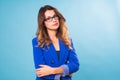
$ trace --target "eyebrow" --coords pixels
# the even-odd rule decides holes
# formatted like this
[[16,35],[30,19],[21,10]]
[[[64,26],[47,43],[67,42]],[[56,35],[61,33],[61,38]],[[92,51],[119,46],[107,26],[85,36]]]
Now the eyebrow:
[[45,17],[48,18],[52,17],[57,14],[54,14],[53,16],[49,16]]

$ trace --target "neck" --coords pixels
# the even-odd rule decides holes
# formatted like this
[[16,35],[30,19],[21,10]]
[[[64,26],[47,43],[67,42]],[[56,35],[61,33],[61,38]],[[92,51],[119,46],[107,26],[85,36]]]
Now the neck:
[[48,34],[51,40],[55,40],[57,38],[56,35],[57,31],[49,31],[48,29]]

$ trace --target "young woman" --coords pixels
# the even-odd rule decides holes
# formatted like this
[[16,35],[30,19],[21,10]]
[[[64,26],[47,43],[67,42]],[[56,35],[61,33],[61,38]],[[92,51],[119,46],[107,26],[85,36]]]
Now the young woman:
[[68,35],[68,31],[65,23],[65,19],[61,13],[55,8],[49,5],[45,5],[45,6],[40,8],[38,15],[38,25],[37,34],[36,32],[37,37],[36,37],[32,40],[33,48],[33,52],[34,60],[36,71],[36,76],[37,74],[36,80],[72,80],[72,74],[77,71],[78,71],[79,67],[79,62],[73,46],[72,40],[70,39]]

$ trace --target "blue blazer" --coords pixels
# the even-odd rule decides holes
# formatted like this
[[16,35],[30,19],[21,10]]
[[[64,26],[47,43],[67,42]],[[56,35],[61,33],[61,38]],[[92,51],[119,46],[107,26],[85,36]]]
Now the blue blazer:
[[[68,66],[69,70],[69,74],[71,74],[75,72],[79,69],[79,62],[77,56],[75,52],[75,50],[73,46],[73,43],[72,46],[73,49],[71,50],[67,47],[69,46],[67,46],[63,43],[61,39],[59,39],[60,53],[60,58],[59,60],[55,49],[52,43],[50,44],[49,48],[46,46],[45,45],[43,49],[39,47],[38,46],[38,42],[37,38],[35,38],[32,40],[33,50],[33,54],[35,67],[36,69],[41,67],[38,65],[42,64],[47,65],[53,67],[58,67],[65,64]],[[50,76],[40,77],[36,77],[36,80],[54,80],[55,75],[48,75]],[[67,76],[63,77],[62,76],[62,80],[71,80],[71,77]]]

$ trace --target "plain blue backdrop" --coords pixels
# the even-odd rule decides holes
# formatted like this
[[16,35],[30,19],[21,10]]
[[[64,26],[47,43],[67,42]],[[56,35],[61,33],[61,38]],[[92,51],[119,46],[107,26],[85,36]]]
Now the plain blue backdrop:
[[0,80],[35,80],[35,72],[33,60],[32,45],[31,41],[34,36],[35,38],[35,34],[37,27],[37,18],[38,12],[40,7],[45,5],[47,4],[51,5],[55,7],[63,14],[66,19],[66,23],[68,27],[70,35],[73,40],[74,45],[76,49],[77,54],[81,64],[80,69],[78,72],[73,75],[73,80],[120,80],[120,0],[0,0]]

